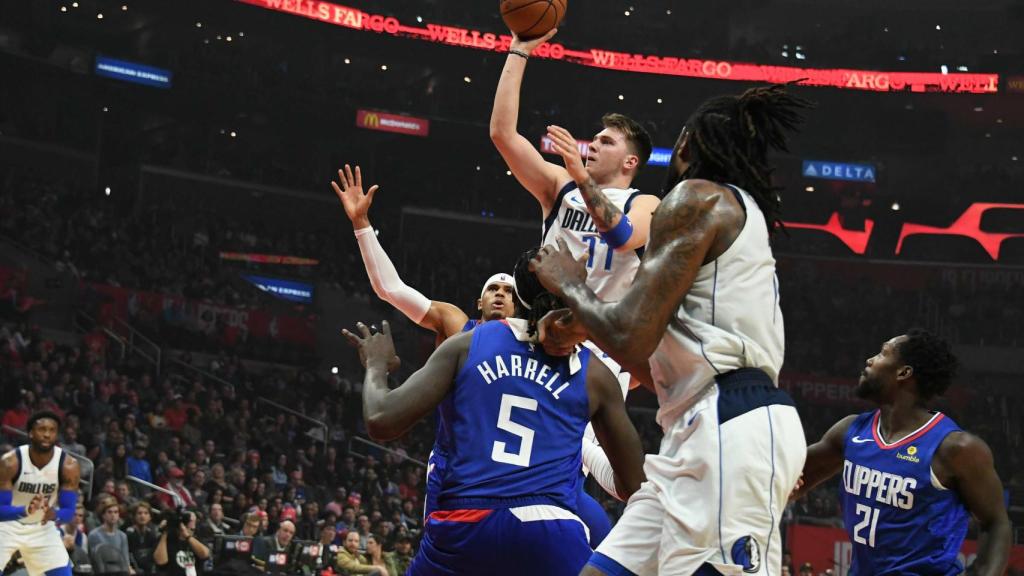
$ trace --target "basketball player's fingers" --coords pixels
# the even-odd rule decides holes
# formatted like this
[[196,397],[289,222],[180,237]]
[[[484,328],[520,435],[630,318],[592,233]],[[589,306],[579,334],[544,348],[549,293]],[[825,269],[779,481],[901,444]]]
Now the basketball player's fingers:
[[331,181],[331,185],[336,195],[339,199],[341,199],[343,194],[342,190],[335,181]]
[[571,140],[575,145],[575,140],[569,131],[562,127],[557,125],[549,125],[547,128],[549,136],[556,138],[562,141]]
[[362,180],[361,169],[359,165],[358,164],[355,168],[355,180],[356,186],[361,188],[362,186]]
[[339,180],[343,189],[347,189],[350,185],[350,184],[344,171],[344,169],[339,169],[338,172]]
[[382,322],[382,333],[385,335],[389,338],[391,338],[391,333],[389,321],[385,320],[383,321]]
[[343,330],[342,333],[343,335],[352,346],[359,348],[362,342],[362,340],[354,334],[347,330]]
[[368,199],[371,203],[375,194],[379,188],[379,185],[372,185],[366,194],[368,197]]
[[369,328],[362,322],[357,323],[357,328],[365,339],[369,338],[371,335]]
[[561,237],[557,238],[558,251],[561,252],[569,253],[571,254],[566,241]]
[[553,28],[540,39],[537,44],[540,45],[549,40],[558,32],[558,28]]
[[346,176],[348,186],[351,186],[355,184],[355,179],[352,171],[350,165],[345,164],[344,168]]

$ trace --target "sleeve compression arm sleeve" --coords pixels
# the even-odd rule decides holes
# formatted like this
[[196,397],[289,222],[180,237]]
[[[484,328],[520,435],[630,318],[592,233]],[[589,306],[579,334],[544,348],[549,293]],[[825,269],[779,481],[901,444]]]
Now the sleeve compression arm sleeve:
[[62,523],[70,522],[74,517],[76,510],[78,498],[78,493],[74,490],[60,490],[58,497],[58,506],[56,509],[56,519]]
[[584,465],[589,469],[591,475],[606,492],[618,500],[623,501],[617,491],[615,484],[615,476],[608,457],[600,446],[588,440],[584,439],[582,446],[582,457]]
[[431,301],[419,292],[403,283],[390,259],[379,243],[372,227],[367,227],[355,231],[361,255],[374,291],[378,297],[394,306],[411,320],[418,323],[425,317],[431,306]]
[[23,506],[12,506],[13,494],[11,490],[0,490],[0,522],[7,521],[18,520],[26,515],[26,508]]

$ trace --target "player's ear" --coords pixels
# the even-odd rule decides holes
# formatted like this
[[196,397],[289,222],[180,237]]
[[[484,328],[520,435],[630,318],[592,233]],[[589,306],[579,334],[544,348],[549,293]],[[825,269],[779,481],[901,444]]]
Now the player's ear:
[[482,299],[478,299],[477,302],[477,309],[478,311],[482,310]]
[[905,380],[913,376],[913,366],[905,365],[900,367],[897,371],[897,380]]
[[628,170],[633,170],[637,168],[639,164],[639,157],[634,154],[629,154],[625,157],[623,167]]

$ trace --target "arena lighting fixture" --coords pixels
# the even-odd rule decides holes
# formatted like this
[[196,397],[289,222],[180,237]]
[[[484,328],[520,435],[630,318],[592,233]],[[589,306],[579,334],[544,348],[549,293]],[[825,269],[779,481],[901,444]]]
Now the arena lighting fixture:
[[968,67],[964,65],[961,65],[957,67],[957,70],[963,72],[967,72],[969,71]]
[[416,20],[418,23],[422,23],[423,21],[423,20],[422,16],[416,16]]
[[104,190],[106,196],[109,196],[111,193],[111,189],[108,185]]
[[507,172],[506,170],[506,175],[509,176],[513,175],[512,174],[512,173],[509,169]]
[[233,38],[233,37],[229,35],[225,38],[227,42],[232,42]]
[[122,5],[121,8],[122,11],[126,11],[128,10],[128,6],[126,5]]
[[231,137],[234,138],[238,135],[237,134],[235,131],[231,131],[230,134]]
[[894,211],[898,211],[900,210],[900,206],[898,202],[894,202],[891,206],[891,209]]
[[339,373],[339,369],[338,366],[333,366],[331,369],[331,373],[336,375],[337,374]]
[[481,166],[478,165],[475,167],[476,171],[480,171],[481,170]]
[[657,101],[658,104],[662,104],[663,103],[663,99],[662,98],[658,98]]
[[628,10],[624,12],[624,15],[628,17],[629,15],[630,17],[630,10],[629,12]]
[[105,106],[102,109],[103,112],[108,112],[109,110],[109,108]]
[[671,15],[672,13],[671,9],[667,9],[666,11],[666,15]]
[[938,25],[938,23],[935,27],[936,30],[941,30],[941,25]]
[[238,34],[238,37],[244,37],[244,32],[240,31]]
[[945,65],[941,65],[940,68],[940,70],[943,75],[947,75],[948,73],[948,67]]
[[73,2],[72,5],[73,8],[77,8],[79,7],[79,3],[76,1],[77,2]]
[[203,22],[197,21],[195,25],[196,25],[197,28],[202,28],[203,24],[201,23]]
[[380,69],[383,71],[387,71],[388,68],[387,65],[381,65]]
[[812,186],[807,186],[805,189],[805,191],[810,192],[814,192],[815,190],[816,189]]
[[[552,59],[569,64],[615,71],[740,82],[782,83],[801,80],[804,86],[882,92],[924,92],[994,94],[999,92],[999,73],[958,73],[943,75],[936,72],[916,72],[831,68],[807,68],[800,66],[773,66],[762,63],[692,58],[675,54],[650,54],[619,52],[588,46],[570,46],[557,42],[550,42],[539,47],[532,55],[536,58]],[[300,2],[283,2],[279,0],[234,0],[250,5],[345,28],[465,48],[501,52],[507,51],[512,37],[500,30],[473,29],[426,21],[419,25],[411,19],[406,23],[395,17],[367,12],[329,0],[304,0]]]
[[96,19],[102,20],[104,17],[102,13],[97,13]]
[[981,112],[985,109],[984,108],[980,106],[977,106],[973,108],[974,113],[975,112]]
[[469,76],[464,76],[463,80],[467,83],[471,83],[472,80],[471,79]]
[[61,12],[67,12],[67,7],[65,6],[61,6],[60,9]]
[[618,94],[618,100],[623,101],[624,99],[624,95],[620,94],[619,96]]
[[348,58],[345,58],[344,61],[345,64],[350,64],[351,62],[352,61]]

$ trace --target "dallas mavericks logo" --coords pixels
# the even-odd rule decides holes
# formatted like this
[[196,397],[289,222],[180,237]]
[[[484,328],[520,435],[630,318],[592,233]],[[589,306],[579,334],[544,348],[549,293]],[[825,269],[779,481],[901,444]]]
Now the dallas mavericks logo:
[[731,552],[733,563],[743,567],[744,572],[749,573],[755,573],[759,571],[761,564],[761,558],[759,545],[753,537],[748,535],[739,539],[732,547]]

